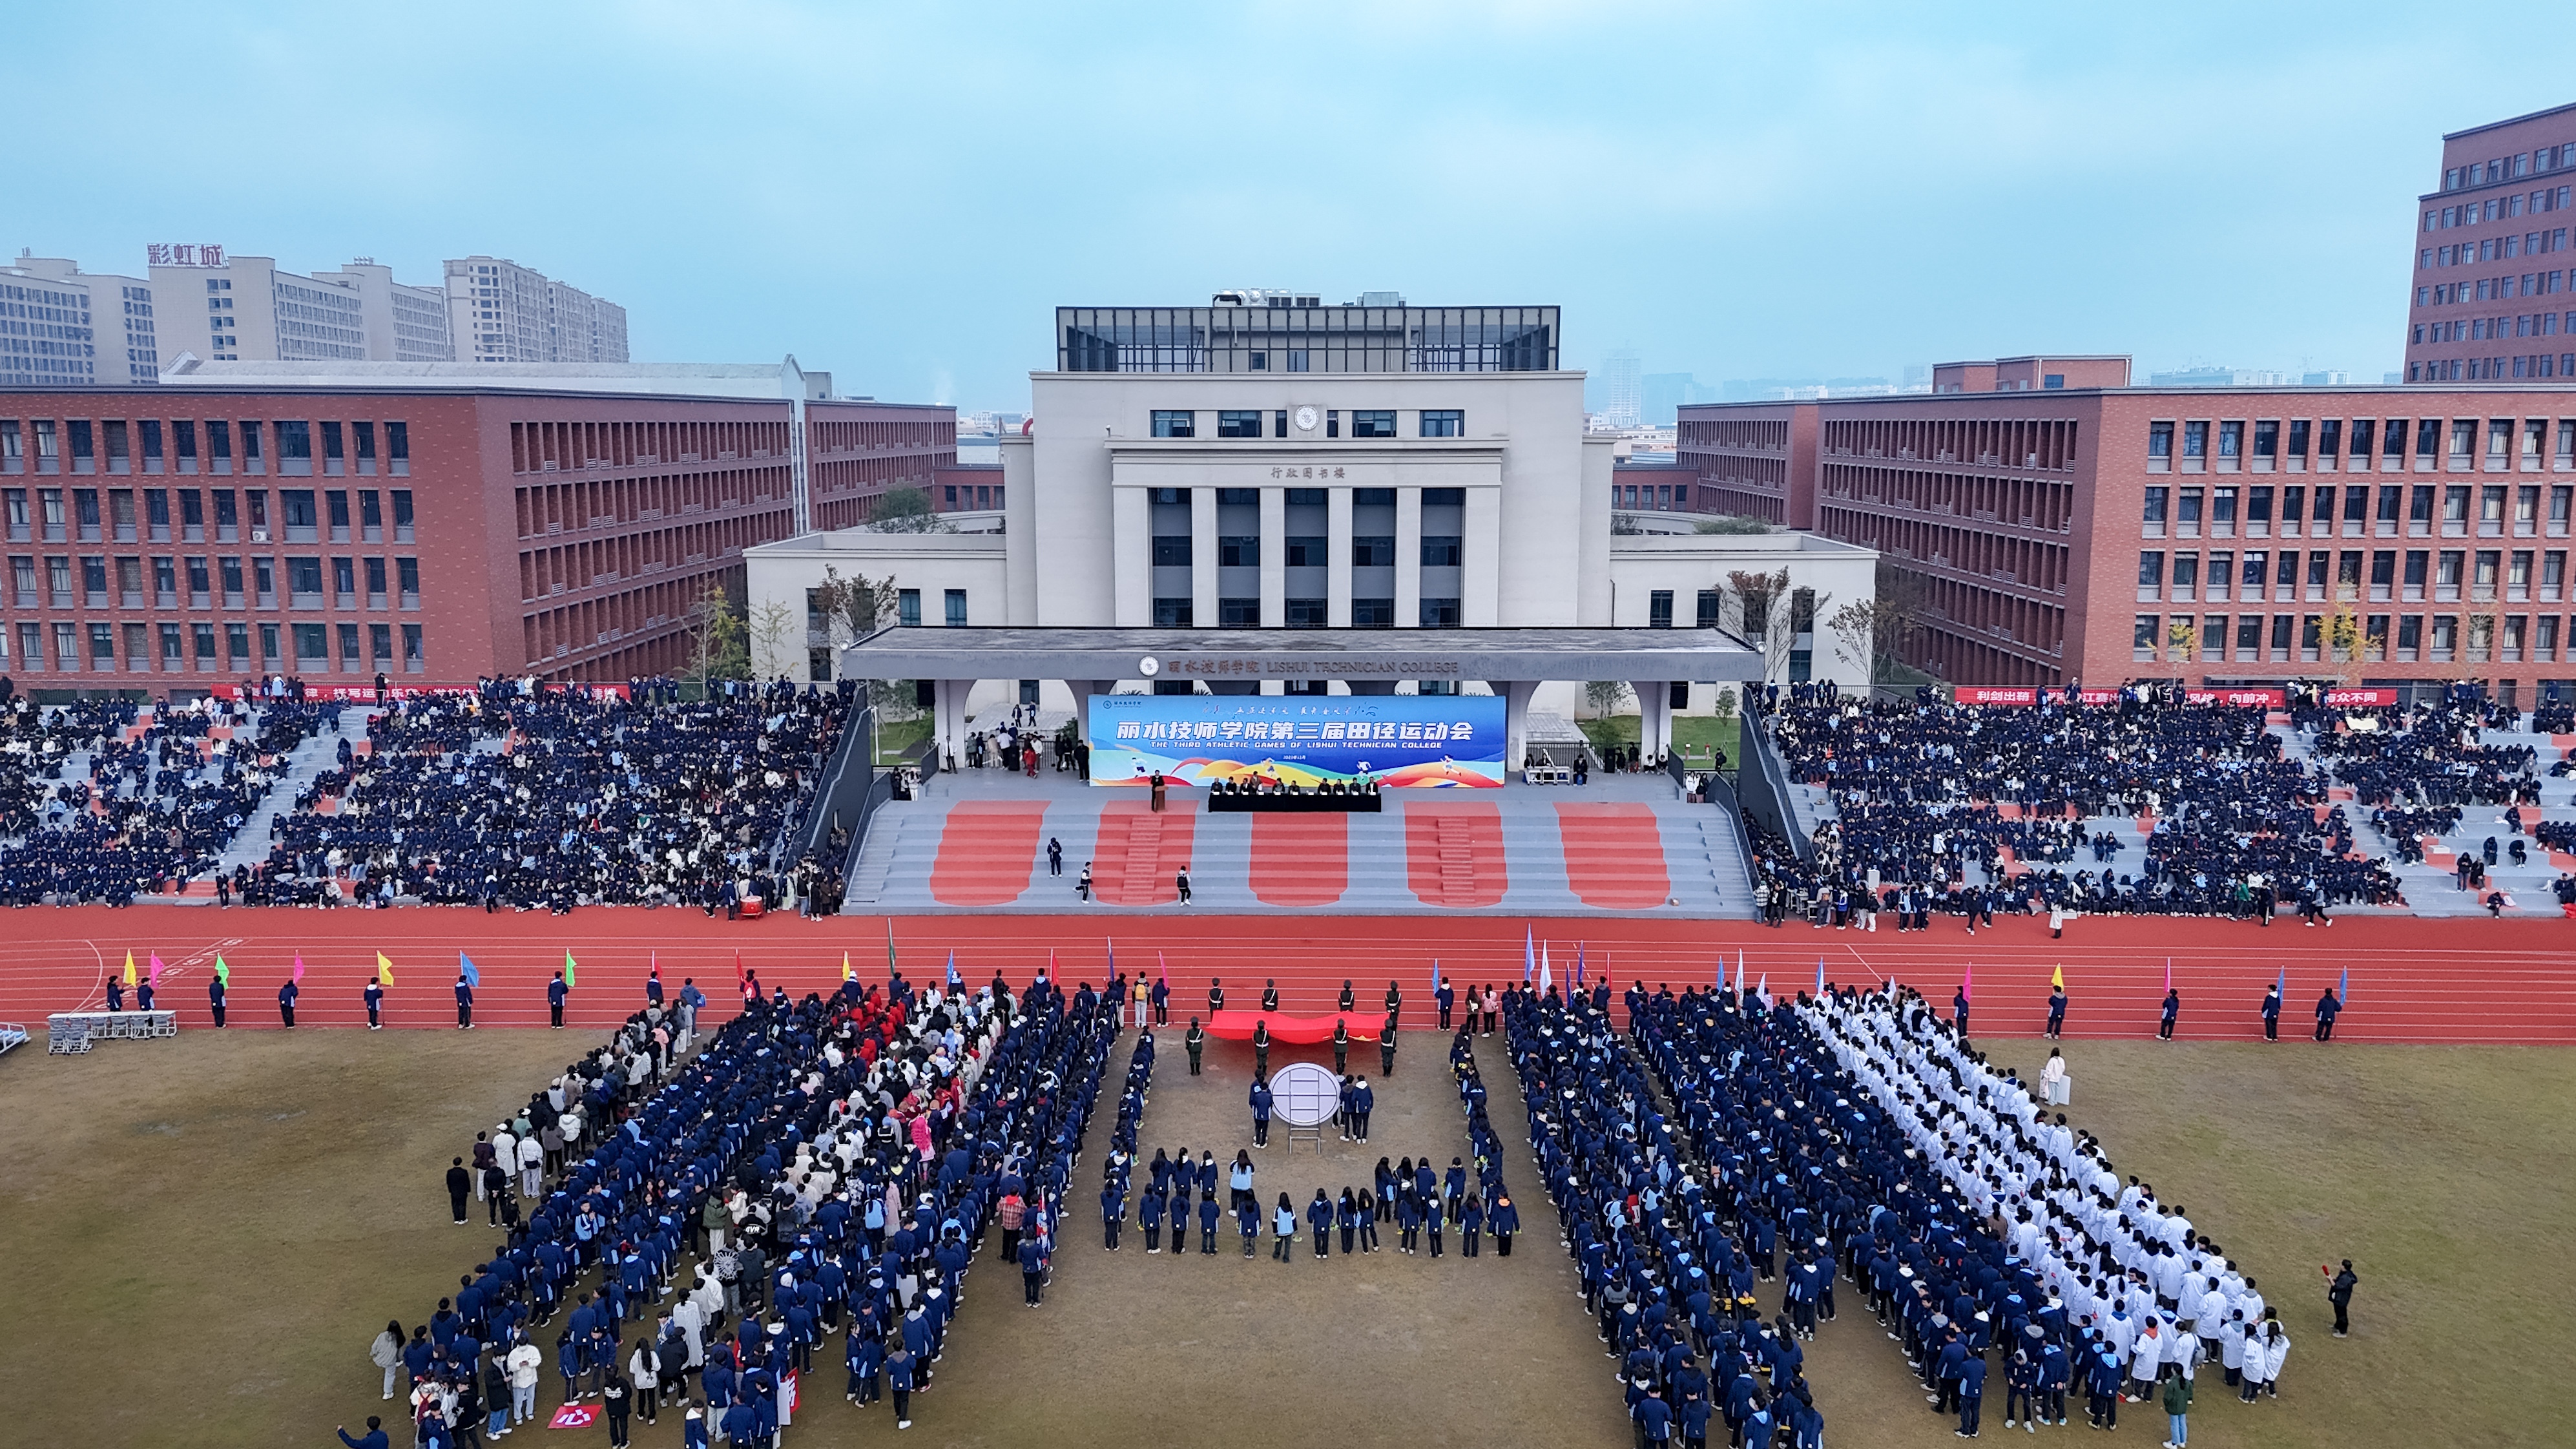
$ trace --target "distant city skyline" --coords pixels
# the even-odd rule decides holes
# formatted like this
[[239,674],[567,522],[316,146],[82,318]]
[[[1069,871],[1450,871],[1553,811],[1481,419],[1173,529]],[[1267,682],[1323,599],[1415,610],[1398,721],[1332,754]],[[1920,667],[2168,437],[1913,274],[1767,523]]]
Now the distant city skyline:
[[[1933,362],[2049,350],[2130,354],[2140,377],[2204,366],[2374,381],[2401,366],[2414,198],[2440,185],[2442,134],[2569,102],[2576,36],[2545,25],[2516,36],[2516,64],[2470,88],[2424,84],[2424,15],[2386,3],[2312,12],[2188,3],[2134,13],[2036,8],[1587,6],[1558,3],[1147,7],[1114,17],[1017,4],[975,13],[783,3],[721,15],[683,8],[330,7],[303,2],[219,8],[167,3],[31,11],[12,31],[26,56],[82,58],[18,66],[20,192],[0,246],[139,275],[146,243],[190,236],[309,265],[363,254],[423,281],[449,256],[516,256],[628,308],[634,357],[761,362],[791,353],[856,394],[1023,411],[1056,305],[1203,304],[1215,290],[1281,281],[1336,301],[1392,289],[1416,305],[1561,305],[1565,365],[1596,372],[1624,346],[1643,380],[1887,379]],[[1187,126],[1150,90],[1110,84],[1068,109],[1064,76],[1173,74],[1278,44],[1284,29],[1367,37],[1301,79],[1298,104],[1199,108]],[[311,53],[406,55],[482,15],[505,24],[512,41],[434,86],[312,87]],[[202,95],[223,75],[222,126],[170,124],[169,101]]]

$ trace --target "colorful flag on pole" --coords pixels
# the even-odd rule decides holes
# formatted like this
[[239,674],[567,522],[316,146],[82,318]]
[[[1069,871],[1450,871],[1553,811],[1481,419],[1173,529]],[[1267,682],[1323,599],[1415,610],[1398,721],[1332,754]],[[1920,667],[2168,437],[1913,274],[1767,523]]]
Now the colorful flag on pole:
[[1962,1000],[1973,1003],[1973,962],[1963,963],[1963,971],[1960,994]]
[[957,969],[953,947],[948,954],[946,965],[946,980],[950,988],[954,990],[962,985],[962,979]]
[[1538,991],[1543,995],[1550,993],[1553,987],[1551,964],[1545,947],[1542,947],[1537,982]]
[[2170,958],[2165,958],[2164,987],[2169,994],[2173,988],[2172,970]]
[[1107,975],[1114,979],[1116,972],[1115,959],[1114,938],[1104,937],[1108,957]]
[[299,983],[306,973],[306,967],[298,951],[294,957],[292,969],[292,980]]
[[649,953],[648,960],[648,979],[658,981],[658,951]]
[[738,993],[747,990],[748,982],[739,947],[737,948],[734,962]]
[[467,954],[460,951],[459,955],[461,976],[470,987],[480,985],[479,969]]
[[567,949],[565,953],[563,972],[566,986],[571,987],[577,984],[576,979],[576,968],[577,964],[571,952]]
[[377,977],[379,984],[389,986],[394,982],[392,963],[382,951],[376,953]]
[[1817,965],[1815,996],[1820,1002],[1825,995],[1825,964],[1823,959],[1820,955]]
[[1442,977],[1439,961],[1436,957],[1432,964],[1432,992],[1436,998],[1441,985]]
[[887,960],[890,979],[895,973],[897,968],[897,959],[895,941],[891,917],[889,916],[887,922]]
[[129,947],[125,956],[122,979],[125,986],[130,988],[136,985],[138,978],[136,962]]
[[841,965],[841,979],[846,982],[855,979],[855,973],[849,956],[846,950]]
[[1581,988],[1585,980],[1585,943],[1578,941],[1578,961],[1574,977],[1574,984],[1577,989]]
[[1524,987],[1530,986],[1534,982],[1536,973],[1536,952],[1533,927],[1525,927],[1525,946]]
[[1772,1005],[1772,999],[1767,988],[1767,970],[1762,976],[1757,989],[1756,994],[1762,1006],[1767,1009]]
[[2286,965],[2284,962],[2278,969],[2275,991],[2286,1000]]
[[2065,984],[2062,962],[2055,967],[2052,977],[2052,987],[2062,990]]
[[229,967],[219,952],[215,962],[215,975],[217,980],[229,986]]
[[1159,949],[1157,953],[1158,971],[1158,980],[1168,987],[1168,966],[1163,953]]
[[157,952],[148,953],[147,972],[147,979],[157,990],[162,975],[166,968],[164,962],[158,957]]
[[2340,976],[2337,993],[2338,1002],[2343,1006],[2349,1006],[2349,969],[2348,965],[2343,968]]

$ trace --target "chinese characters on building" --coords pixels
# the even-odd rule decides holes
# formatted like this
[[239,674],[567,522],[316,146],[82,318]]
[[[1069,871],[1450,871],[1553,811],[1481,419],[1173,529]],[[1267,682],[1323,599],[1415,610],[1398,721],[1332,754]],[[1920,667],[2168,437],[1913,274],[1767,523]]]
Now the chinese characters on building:
[[225,265],[225,247],[213,244],[154,243],[147,246],[148,264],[161,266],[220,267]]
[[1122,740],[1190,740],[1223,741],[1248,740],[1447,743],[1473,740],[1476,728],[1468,722],[1263,721],[1228,720],[1191,722],[1123,721],[1116,726],[1115,737]]

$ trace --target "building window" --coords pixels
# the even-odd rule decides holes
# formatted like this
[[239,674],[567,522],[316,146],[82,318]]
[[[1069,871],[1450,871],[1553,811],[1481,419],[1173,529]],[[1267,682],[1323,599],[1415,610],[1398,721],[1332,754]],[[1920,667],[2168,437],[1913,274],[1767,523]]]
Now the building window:
[[2143,528],[2147,536],[2159,537],[2165,534],[2170,489],[2160,486],[2152,486],[2144,489]]
[[403,638],[403,664],[405,672],[417,673],[425,671],[425,658],[423,646],[423,625],[406,623],[400,626]]
[[2207,454],[2208,423],[2196,421],[2184,423],[2183,440],[2183,457],[2188,460],[2204,459]]
[[1392,567],[1395,561],[1395,541],[1393,536],[1379,535],[1353,536],[1351,564],[1354,568]]
[[2141,601],[2158,599],[2163,584],[2165,555],[2162,551],[2143,551],[2139,557],[2137,596]]
[[1420,414],[1420,437],[1458,438],[1463,436],[1463,411],[1455,409],[1443,410],[1423,410]]
[[920,590],[916,589],[903,589],[898,592],[898,625],[917,627],[922,623]]
[[1263,437],[1262,414],[1257,410],[1219,410],[1218,415],[1218,437],[1231,439],[1258,438]]
[[1327,627],[1329,615],[1327,601],[1320,598],[1292,598],[1285,601],[1285,626],[1294,629],[1319,629]]
[[1328,567],[1329,539],[1324,536],[1291,536],[1286,539],[1286,566],[1290,568]]
[[945,622],[948,627],[965,627],[968,622],[967,591],[960,589],[945,590]]
[[1672,590],[1652,590],[1650,594],[1648,627],[1656,629],[1670,629],[1673,624],[1673,610],[1674,594]]
[[1220,550],[1219,563],[1221,567],[1258,567],[1259,561],[1259,535],[1227,535],[1219,538]]
[[2172,456],[2174,424],[2168,421],[2159,421],[2151,424],[2148,442],[2148,456],[2152,459],[2168,459]]
[[1188,567],[1192,564],[1191,535],[1155,535],[1152,540],[1152,564],[1158,567]]
[[2151,661],[2155,659],[2160,615],[2140,615],[2133,619],[2133,661]]
[[1390,598],[1354,598],[1353,603],[1353,628],[1394,628],[1394,601]]
[[1421,565],[1425,567],[1456,567],[1462,564],[1462,537],[1454,535],[1424,535],[1421,540]]
[[1256,597],[1229,597],[1219,599],[1219,623],[1222,627],[1237,628],[1254,628],[1260,626],[1260,600]]
[[1396,412],[1392,410],[1355,410],[1352,414],[1352,437],[1366,439],[1390,439],[1396,437]]
[[1193,600],[1186,597],[1158,597],[1153,600],[1153,624],[1157,627],[1193,627]]
[[1152,414],[1152,436],[1159,438],[1189,438],[1195,436],[1195,412],[1182,410],[1154,410]]
[[1456,628],[1460,622],[1460,599],[1453,597],[1423,597],[1419,602],[1419,624],[1427,628]]
[[1722,627],[1722,593],[1716,589],[1701,589],[1696,594],[1696,627],[1704,629],[1716,629]]

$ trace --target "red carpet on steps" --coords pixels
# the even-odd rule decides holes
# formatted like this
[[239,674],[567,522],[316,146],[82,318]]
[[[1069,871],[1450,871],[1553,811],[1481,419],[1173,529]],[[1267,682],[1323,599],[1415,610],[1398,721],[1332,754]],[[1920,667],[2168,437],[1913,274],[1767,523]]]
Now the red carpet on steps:
[[[1131,975],[1163,954],[1182,1000],[1200,998],[1208,975],[1277,977],[1288,1012],[1329,1012],[1345,976],[1376,1000],[1389,976],[1402,986],[1406,1027],[1429,1029],[1431,960],[1462,985],[1518,981],[1527,928],[1550,947],[1561,970],[1576,945],[1615,985],[1713,983],[1722,956],[1730,980],[1741,969],[1783,993],[1812,987],[1821,957],[1829,981],[1874,983],[1892,977],[1946,1005],[1971,967],[1978,1034],[2030,1036],[2041,1030],[2051,968],[2064,964],[2071,1001],[2067,1037],[2151,1038],[2168,958],[2182,998],[2181,1039],[2257,1040],[2263,989],[2286,967],[2290,991],[2282,1052],[2322,1049],[2304,1041],[2316,996],[2349,968],[2351,997],[2338,1042],[2576,1044],[2576,954],[2568,921],[2346,917],[2330,929],[2193,919],[2082,919],[2052,943],[2044,920],[2009,919],[1971,938],[1946,918],[1927,934],[1867,933],[1688,919],[1359,916],[1292,918],[1170,914],[1112,919],[1081,915],[709,919],[696,909],[583,908],[564,916],[428,906],[391,911],[87,906],[16,910],[0,943],[0,1018],[41,1030],[46,1013],[102,1004],[107,973],[156,951],[170,967],[160,998],[190,1031],[209,1026],[205,986],[218,950],[231,965],[233,1025],[275,1028],[274,995],[299,951],[308,965],[298,1020],[322,1026],[363,1023],[362,988],[380,949],[396,963],[386,1014],[390,1025],[452,1029],[457,952],[472,953],[483,976],[476,1019],[491,1027],[545,1022],[544,984],[569,949],[580,963],[568,1019],[581,1027],[607,1027],[641,1005],[647,967],[658,959],[668,989],[693,976],[723,1016],[732,1000],[736,954],[768,984],[799,994],[834,990],[845,953],[863,981],[883,981],[890,925],[900,967],[913,981],[936,981],[951,948],[968,979],[1025,982],[1053,956],[1064,979],[1102,983],[1110,949]],[[119,1066],[148,1059],[150,1044],[112,1043]]]
[[1348,886],[1348,815],[1328,814],[1254,814],[1251,818],[1250,885],[1255,898],[1274,906],[1307,907],[1333,904],[1341,899]]
[[1404,807],[1409,890],[1423,903],[1456,908],[1498,905],[1509,886],[1500,811],[1492,802],[1407,802]]
[[1095,896],[1106,903],[1135,906],[1167,904],[1178,901],[1176,875],[1191,863],[1196,811],[1184,809],[1153,813],[1147,801],[1112,801],[1103,807],[1092,864]]
[[1635,909],[1657,906],[1669,899],[1669,878],[1658,821],[1650,806],[1631,803],[1597,804],[1559,803],[1557,809],[1570,888],[1586,905],[1604,909]]
[[933,898],[943,904],[957,906],[997,905],[1015,901],[1028,889],[1034,869],[1045,808],[1041,801],[959,802],[948,814],[929,881]]

